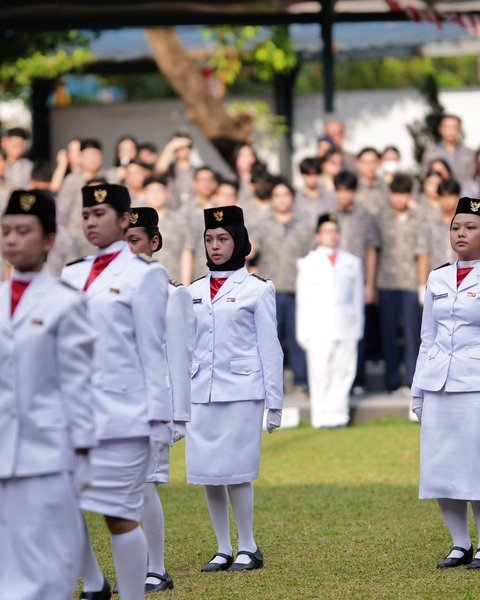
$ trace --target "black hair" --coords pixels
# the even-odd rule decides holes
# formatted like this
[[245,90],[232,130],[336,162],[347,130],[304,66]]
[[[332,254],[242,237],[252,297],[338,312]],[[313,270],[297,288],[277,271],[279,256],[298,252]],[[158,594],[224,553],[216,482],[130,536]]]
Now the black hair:
[[274,189],[280,185],[287,187],[293,198],[294,196],[295,198],[295,191],[293,187],[290,183],[289,181],[284,178],[280,177],[277,177],[273,179],[272,186],[272,194]]
[[439,184],[437,192],[439,196],[448,195],[453,195],[457,196],[460,195],[461,187],[457,181],[453,179],[450,179],[443,181]]
[[384,148],[382,154],[382,158],[388,151],[392,151],[395,152],[400,158],[401,154],[400,151],[397,146],[391,145],[389,145]]
[[365,153],[369,152],[373,152],[377,157],[378,158],[380,158],[380,156],[377,150],[373,147],[367,147],[363,147],[358,153],[357,152],[356,159],[360,159]]
[[218,180],[218,186],[224,185],[228,185],[234,188],[236,193],[238,193],[240,187],[237,179],[232,179],[220,176]]
[[439,162],[440,163],[446,168],[450,176],[451,177],[453,173],[451,168],[449,164],[445,159],[438,157],[431,160],[428,166],[428,171],[431,171],[436,172],[434,168],[432,168],[433,163]]
[[158,153],[158,148],[154,143],[150,142],[145,142],[137,145],[137,151],[139,154],[141,150],[146,150],[153,153]]
[[47,161],[35,161],[32,167],[31,176],[32,181],[38,181],[46,183],[50,183],[52,176],[52,169]]
[[160,184],[166,187],[168,185],[168,181],[166,176],[162,175],[153,175],[145,178],[144,183],[143,182],[144,187],[154,183]]
[[203,171],[207,171],[213,174],[214,179],[218,184],[219,179],[219,175],[218,174],[214,169],[210,167],[205,165],[206,166],[202,166],[195,168],[194,173],[194,179],[196,178],[197,174]]
[[413,182],[412,178],[408,175],[402,173],[398,173],[394,175],[394,176],[390,184],[390,190],[392,193],[411,194],[413,187]]
[[98,150],[102,153],[102,146],[99,140],[98,140],[94,138],[87,138],[81,140],[81,148],[80,146],[81,151],[82,151],[89,148],[93,148]]
[[354,191],[358,189],[358,180],[357,176],[352,172],[348,171],[344,171],[334,176],[333,180],[334,182],[335,189],[343,188]]
[[20,137],[26,140],[30,137],[29,136],[28,132],[23,128],[19,127],[13,127],[15,128],[11,128],[6,131],[5,137]]
[[307,157],[302,160],[299,165],[299,169],[300,173],[304,175],[313,174],[320,174],[320,162],[318,157]]

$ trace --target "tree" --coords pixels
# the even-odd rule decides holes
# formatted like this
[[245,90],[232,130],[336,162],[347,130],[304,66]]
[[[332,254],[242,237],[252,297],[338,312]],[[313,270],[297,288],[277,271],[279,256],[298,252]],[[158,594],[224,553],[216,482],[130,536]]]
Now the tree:
[[[253,124],[251,116],[245,111],[234,116],[230,115],[222,99],[228,86],[233,84],[244,66],[251,69],[252,75],[264,81],[271,81],[275,79],[276,87],[281,88],[284,93],[291,93],[297,65],[297,57],[286,27],[263,28],[259,27],[238,27],[224,26],[208,29],[206,36],[214,42],[209,65],[213,75],[220,84],[220,94],[214,95],[210,90],[207,81],[194,61],[188,56],[173,28],[163,28],[147,29],[146,34],[154,55],[157,65],[169,82],[186,104],[188,118],[199,126],[205,135],[217,148],[228,163],[232,164],[233,150],[241,143],[249,143],[252,139]],[[286,116],[287,125],[291,125],[291,111]],[[288,83],[287,87],[278,85],[279,81]]]

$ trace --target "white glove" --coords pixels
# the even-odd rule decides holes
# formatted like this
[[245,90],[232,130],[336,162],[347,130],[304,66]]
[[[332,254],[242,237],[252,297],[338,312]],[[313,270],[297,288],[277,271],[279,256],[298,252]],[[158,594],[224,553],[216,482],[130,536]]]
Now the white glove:
[[421,424],[423,405],[423,398],[415,397],[414,396],[411,400],[411,409],[415,414],[419,422]]
[[81,454],[75,453],[74,461],[73,474],[73,486],[78,497],[84,489],[90,484],[91,480],[91,468],[88,454]]
[[172,426],[172,422],[152,421],[150,424],[150,447],[153,461],[157,461],[159,454],[164,448],[169,446],[173,436]]
[[170,444],[171,446],[182,439],[186,436],[186,423],[183,421],[174,421],[173,424],[173,438]]
[[420,285],[422,286],[418,286],[418,290],[417,291],[419,304],[422,306],[424,305],[426,292],[426,285]]
[[281,424],[282,414],[282,409],[268,409],[266,421],[266,428],[268,433],[272,433],[274,429],[279,428]]

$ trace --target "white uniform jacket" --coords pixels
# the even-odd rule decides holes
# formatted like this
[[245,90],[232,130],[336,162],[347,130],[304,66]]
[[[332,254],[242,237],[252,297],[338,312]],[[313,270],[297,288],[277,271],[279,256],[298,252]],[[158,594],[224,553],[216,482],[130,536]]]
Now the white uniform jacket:
[[457,289],[457,262],[432,271],[428,279],[423,312],[421,335],[422,340],[417,361],[411,392],[411,396],[422,398],[424,390],[430,391],[463,392],[480,391],[480,266],[478,262]]
[[244,267],[233,272],[224,283],[211,302],[210,295],[210,275],[193,282],[189,288],[196,317],[192,371],[192,403],[225,402],[248,400],[265,400],[266,408],[281,409],[283,404],[283,354],[277,335],[275,289],[271,282],[248,273]]
[[193,347],[194,323],[195,319],[192,306],[192,300],[187,288],[177,282],[170,280],[166,318],[166,334],[168,363],[173,395],[173,420],[185,422],[190,421],[191,411],[191,370]]
[[[92,381],[94,392],[94,405],[98,439],[126,438],[148,436],[150,431],[149,422],[155,420],[170,421],[173,417],[171,390],[166,351],[165,330],[165,319],[168,294],[168,278],[164,269],[157,261],[132,254],[127,242],[117,242],[102,251],[108,253],[120,250],[120,254],[105,268],[91,284],[86,292],[87,302],[91,319],[98,336],[95,344]],[[92,255],[64,268],[62,278],[78,288],[83,289],[94,260]]]
[[332,265],[325,248],[319,247],[298,261],[298,271],[296,287],[296,334],[299,345],[307,350],[312,342],[319,343],[323,341],[359,340],[363,337],[364,317],[364,302],[362,265],[359,258],[345,251],[338,250],[335,266]]
[[73,448],[89,448],[95,444],[90,378],[95,334],[88,318],[84,295],[51,277],[45,269],[34,277],[20,300],[12,319],[10,318],[11,290],[10,280],[0,285],[0,478],[37,476],[67,471],[72,468]]

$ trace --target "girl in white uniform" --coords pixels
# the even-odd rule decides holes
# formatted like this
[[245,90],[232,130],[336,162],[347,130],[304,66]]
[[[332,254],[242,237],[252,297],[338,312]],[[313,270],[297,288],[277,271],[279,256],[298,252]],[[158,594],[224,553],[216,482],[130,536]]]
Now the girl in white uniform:
[[[190,377],[192,354],[194,319],[191,297],[186,287],[169,278],[169,292],[166,317],[166,330],[167,354],[173,399],[173,441],[176,442],[185,437],[186,422],[190,420]],[[148,571],[145,583],[145,593],[158,592],[173,588],[173,580],[165,568],[164,551],[164,517],[162,504],[157,491],[157,485],[167,483],[169,479],[169,448],[165,447],[155,460],[151,460],[144,491],[143,524],[148,546]],[[138,207],[132,211],[126,239],[134,253],[143,253],[150,256],[162,248],[162,238],[158,228],[159,219],[156,210],[150,207]]]
[[[192,283],[190,289],[196,318],[192,372],[192,407],[191,422],[187,425],[186,448],[187,482],[205,486],[207,504],[219,546],[213,558],[203,567],[201,571],[236,571],[256,569],[263,567],[263,558],[253,536],[253,480],[258,477],[263,411],[267,407],[267,428],[269,432],[280,426],[283,397],[283,356],[277,335],[274,288],[272,283],[249,273],[245,267],[245,257],[250,253],[250,244],[241,209],[237,205],[204,210],[205,226],[204,240],[210,274]],[[232,505],[239,535],[237,556],[234,563],[229,526],[229,499]]]
[[88,450],[95,442],[90,375],[92,364],[94,332],[89,321],[85,299],[81,293],[50,276],[45,267],[46,256],[55,243],[55,202],[39,190],[18,190],[12,193],[2,218],[2,254],[14,268],[12,279],[0,285],[0,597],[6,600],[71,600],[80,571],[84,542],[83,524],[71,476],[72,469],[77,493],[89,482]]
[[[130,218],[130,199],[126,187],[106,184],[83,188],[83,227],[88,241],[98,248],[95,256],[82,259],[64,269],[63,278],[85,291],[90,315],[97,333],[95,345],[92,377],[98,446],[92,450],[92,481],[80,498],[81,509],[104,514],[110,533],[119,591],[122,600],[142,600],[144,595],[144,581],[147,565],[147,544],[142,529],[138,527],[143,503],[143,489],[150,459],[149,442],[154,457],[171,441],[172,400],[166,355],[165,318],[168,294],[168,280],[165,270],[156,261],[133,254],[124,239]],[[81,598],[89,600],[108,600],[111,594],[109,585],[99,567],[89,543],[85,555],[83,572],[84,586]]]
[[419,498],[424,499],[436,499],[453,541],[453,550],[436,566],[441,569],[467,564],[470,569],[480,568],[480,550],[477,549],[474,560],[467,518],[467,508],[470,501],[480,536],[480,318],[480,199],[460,198],[451,226],[450,237],[453,250],[458,253],[458,261],[439,268],[429,274],[422,321],[422,339],[412,389],[412,408],[421,423],[420,452],[420,483]]

